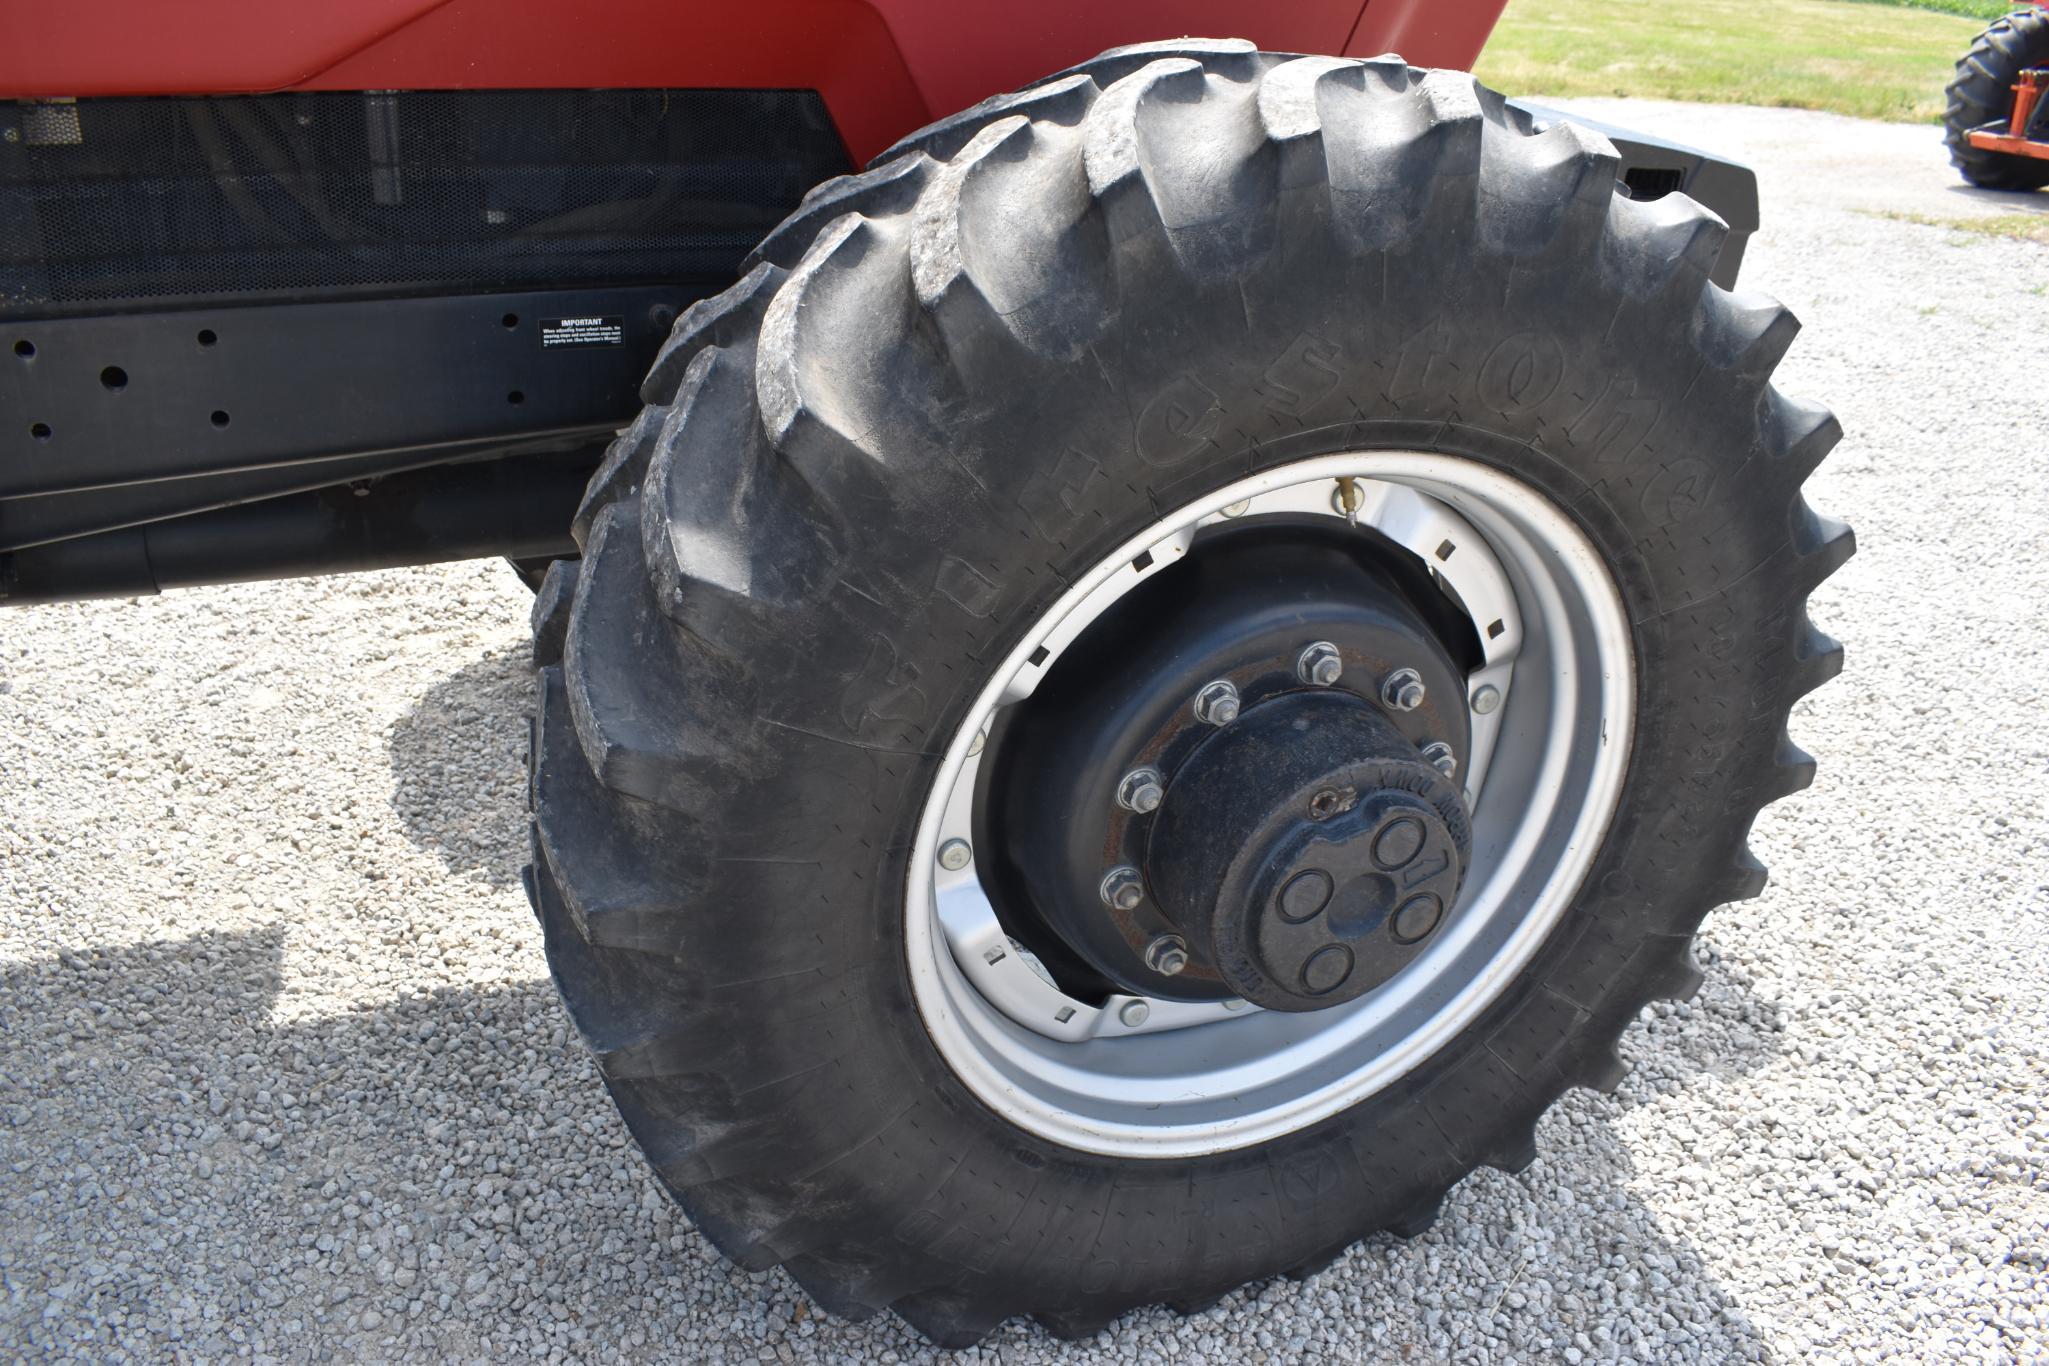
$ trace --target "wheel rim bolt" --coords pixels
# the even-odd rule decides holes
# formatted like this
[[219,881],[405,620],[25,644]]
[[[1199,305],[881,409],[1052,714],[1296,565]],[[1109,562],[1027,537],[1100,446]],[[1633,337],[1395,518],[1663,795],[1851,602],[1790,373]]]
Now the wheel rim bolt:
[[1148,766],[1132,770],[1121,780],[1116,799],[1119,806],[1139,814],[1149,814],[1158,808],[1164,796],[1163,780],[1158,771]]
[[967,757],[975,757],[980,755],[986,746],[987,736],[987,730],[981,730],[971,739],[967,752]]
[[967,841],[957,838],[946,841],[939,850],[938,861],[943,868],[949,871],[959,871],[967,867],[972,859],[972,849]]
[[1154,938],[1145,948],[1144,961],[1149,969],[1163,976],[1176,976],[1186,968],[1188,961],[1186,943],[1178,934],[1163,934]]
[[1150,1009],[1145,1000],[1132,1000],[1125,1003],[1119,1010],[1119,1021],[1128,1028],[1136,1028],[1144,1024],[1149,1017]]
[[1110,870],[1103,879],[1099,889],[1100,895],[1105,904],[1117,910],[1128,911],[1135,909],[1143,899],[1143,883],[1138,870],[1128,865],[1121,865]]
[[1227,726],[1238,717],[1240,709],[1240,695],[1234,684],[1227,680],[1218,679],[1205,684],[1198,693],[1194,703],[1194,712],[1197,718],[1208,725]]
[[1457,768],[1457,758],[1450,745],[1443,741],[1433,741],[1421,751],[1423,758],[1434,766],[1447,778],[1454,776]]
[[1499,689],[1491,684],[1483,684],[1473,692],[1470,702],[1471,708],[1476,715],[1489,715],[1499,707],[1502,695]]
[[1312,686],[1327,687],[1334,685],[1343,673],[1342,658],[1336,646],[1329,641],[1317,641],[1306,647],[1298,658],[1296,665],[1297,676],[1304,683]]
[[1426,697],[1426,690],[1420,674],[1414,668],[1400,668],[1391,673],[1381,682],[1380,699],[1388,709],[1404,712],[1413,711],[1422,705]]
[[1227,505],[1220,509],[1221,515],[1226,518],[1235,518],[1244,514],[1249,508],[1249,499],[1235,502]]

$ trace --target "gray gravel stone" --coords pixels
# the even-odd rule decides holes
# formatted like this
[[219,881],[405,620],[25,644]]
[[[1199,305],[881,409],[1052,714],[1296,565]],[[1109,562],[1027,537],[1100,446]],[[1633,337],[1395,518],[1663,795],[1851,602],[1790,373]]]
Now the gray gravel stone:
[[[937,1357],[890,1316],[860,1327],[821,1317],[780,1271],[750,1276],[723,1265],[653,1185],[556,1003],[519,885],[527,595],[502,565],[473,565],[0,614],[0,1350],[20,1356],[788,1361]],[[1745,278],[1789,301],[1808,325],[1780,380],[1836,407],[1850,436],[1813,486],[1818,504],[1857,523],[1862,552],[1816,596],[1815,617],[1850,645],[1850,672],[1795,713],[1793,735],[1824,760],[1815,789],[1761,819],[1754,842],[1776,874],[1763,898],[1715,914],[1699,946],[1707,983],[1695,1002],[1654,1009],[1623,1040],[1634,1071],[1615,1097],[1574,1094],[1540,1127],[1540,1161],[1518,1178],[1484,1171],[1453,1194],[1440,1229],[1409,1244],[1374,1238],[1310,1282],[1254,1285],[1193,1318],[1139,1311],[1073,1349],[1018,1321],[961,1360],[1463,1360],[2038,1359],[2049,1353],[2049,1116],[2042,1112],[2049,1022],[2049,747],[2041,717],[2049,554],[2042,398],[1996,372],[2048,312],[2049,250],[1881,217],[2046,210],[1954,187],[1931,129],[1858,125],[1820,114],[1602,102],[1596,113],[1753,158],[1763,173],[1767,224]]]

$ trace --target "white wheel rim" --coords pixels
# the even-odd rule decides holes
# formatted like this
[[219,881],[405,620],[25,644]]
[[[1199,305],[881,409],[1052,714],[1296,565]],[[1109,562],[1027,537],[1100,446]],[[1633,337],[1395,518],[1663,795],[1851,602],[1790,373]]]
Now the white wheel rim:
[[[1487,465],[1434,453],[1371,451],[1321,457],[1280,467],[1215,491],[1160,520],[1080,577],[1010,652],[949,742],[921,818],[905,895],[907,962],[920,1015],[945,1061],[983,1102],[1013,1124],[1065,1147],[1128,1157],[1190,1156],[1252,1145],[1318,1122],[1381,1091],[1449,1043],[1514,981],[1574,899],[1613,816],[1629,754],[1636,687],[1628,621],[1606,563],[1561,509],[1528,485]],[[1485,659],[1467,681],[1468,696],[1491,684],[1504,699],[1491,714],[1476,714],[1464,783],[1474,817],[1474,848],[1460,900],[1426,951],[1380,987],[1345,1005],[1303,1015],[1203,1004],[1115,996],[1100,1004],[1067,998],[1002,934],[967,849],[982,733],[1000,708],[1023,700],[1069,642],[1124,592],[1184,556],[1200,529],[1227,517],[1336,512],[1331,494],[1355,480],[1357,519],[1424,555],[1474,617]],[[1465,553],[1440,562],[1427,552],[1449,538]]]

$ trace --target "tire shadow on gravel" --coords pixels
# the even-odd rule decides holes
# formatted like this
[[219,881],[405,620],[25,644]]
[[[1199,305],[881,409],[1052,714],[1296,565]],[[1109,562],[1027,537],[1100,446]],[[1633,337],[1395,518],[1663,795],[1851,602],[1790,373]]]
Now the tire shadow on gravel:
[[[1326,1277],[1350,1314],[1364,1321],[1397,1313],[1421,1295],[1445,1306],[1422,1310],[1422,1325],[1449,1334],[1454,1356],[1558,1361],[1571,1346],[1591,1358],[1656,1359],[1673,1353],[1675,1331],[1687,1360],[1773,1360],[1777,1353],[1689,1240],[1669,1234],[1664,1215],[1633,1192],[1639,1173],[1618,1118],[1706,1078],[1729,1079],[1770,1064],[1787,1045],[1778,1003],[1757,996],[1752,976],[1698,940],[1694,951],[1705,980],[1691,1003],[1656,1005],[1622,1037],[1620,1049],[1631,1070],[1614,1095],[1572,1091],[1539,1122],[1535,1163],[1519,1175],[1482,1168],[1451,1191],[1438,1223],[1422,1237],[1406,1240],[1380,1234],[1353,1248],[1346,1259],[1357,1279]],[[1441,1339],[1406,1345],[1397,1333],[1390,1345],[1435,1356],[1446,1351]],[[1676,1330],[1659,1319],[1673,1309],[1686,1316]]]
[[1656,1002],[1621,1039],[1620,1053],[1631,1065],[1631,1075],[1614,1099],[1628,1108],[1705,1079],[1731,1080],[1768,1066],[1790,1047],[1783,1013],[1778,1002],[1760,991],[1754,974],[1721,953],[1708,939],[1700,938],[1693,945],[1694,958],[1703,975],[1701,989],[1688,1003]]
[[391,729],[386,746],[393,775],[392,806],[407,837],[458,873],[483,877],[496,887],[517,884],[527,854],[525,802],[527,725],[532,693],[532,669],[528,650],[522,646],[497,649],[428,688]]
[[0,1337],[0,1357],[226,1357],[248,1351],[291,1359],[663,1358],[723,1322],[728,1347],[747,1356],[789,1340],[832,1360],[926,1354],[909,1329],[892,1319],[862,1327],[820,1317],[784,1275],[729,1269],[665,1197],[631,1144],[547,980],[422,993],[335,1015],[276,1018],[287,937],[309,930],[285,924],[74,953],[0,967]]
[[[335,1015],[277,1019],[287,924],[12,963],[0,971],[0,1217],[0,1344],[16,1351],[226,1355],[247,1339],[260,1354],[437,1357],[549,1353],[640,1357],[680,1342],[838,1359],[943,1359],[890,1314],[858,1326],[820,1315],[780,1271],[750,1274],[725,1265],[666,1199],[634,1150],[546,980],[419,994]],[[1669,1303],[1684,1305],[1697,1360],[1768,1356],[1766,1343],[1696,1252],[1632,1195],[1628,1142],[1612,1123],[1617,1101],[1576,1093],[1544,1121],[1536,1165],[1516,1178],[1484,1170],[1452,1192],[1440,1225],[1411,1242],[1374,1237],[1304,1287],[1280,1279],[1234,1293],[1190,1326],[1236,1335],[1250,1316],[1286,1337],[1331,1311],[1384,1330],[1375,1343],[1400,1353],[1557,1356],[1581,1334],[1598,1347],[1641,1356]],[[1125,1317],[1092,1345],[1122,1355],[1133,1333],[1175,1338],[1180,1321],[1155,1308]],[[1059,1350],[1037,1327],[1011,1320],[985,1346]]]

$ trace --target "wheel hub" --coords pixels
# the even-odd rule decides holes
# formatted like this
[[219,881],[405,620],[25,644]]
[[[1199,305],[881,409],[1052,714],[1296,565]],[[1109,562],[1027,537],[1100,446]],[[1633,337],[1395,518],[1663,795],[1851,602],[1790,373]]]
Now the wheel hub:
[[[1013,934],[1064,982],[1096,993],[1124,989],[1161,1000],[1242,1001],[1306,1011],[1356,998],[1413,955],[1364,927],[1324,933],[1357,917],[1317,915],[1256,930],[1248,898],[1272,893],[1241,878],[1217,901],[1224,865],[1264,871],[1328,845],[1333,904],[1343,909],[1364,895],[1362,852],[1340,856],[1332,843],[1353,837],[1362,800],[1389,787],[1418,799],[1432,850],[1450,850],[1450,887],[1436,892],[1448,907],[1470,844],[1458,788],[1419,753],[1434,744],[1455,760],[1471,751],[1462,666],[1413,599],[1434,589],[1405,582],[1357,532],[1288,524],[1226,531],[1093,624],[1001,733],[989,819],[1007,859],[994,898]],[[1406,706],[1380,699],[1389,679],[1404,683]]]
[[1384,982],[1420,953],[1454,901],[1471,849],[1471,826],[1457,789],[1372,705],[1349,693],[1289,693],[1253,708],[1203,742],[1181,768],[1152,827],[1144,868],[1163,909],[1238,996],[1269,1009],[1310,1012],[1352,1000]]
[[[1629,622],[1602,556],[1565,512],[1515,477],[1462,457],[1410,451],[1351,451],[1266,469],[1173,510],[1096,561],[1025,627],[969,704],[940,759],[910,858],[904,945],[920,1015],[944,1060],[982,1102],[1044,1139],[1089,1152],[1145,1157],[1223,1152],[1303,1129],[1390,1085],[1473,1023],[1558,925],[1602,840],[1628,765],[1636,694]],[[1384,912],[1382,934],[1407,940],[1435,909],[1376,884],[1375,847],[1397,877],[1429,857],[1430,821],[1406,802],[1427,792],[1331,764],[1252,807],[1246,829],[1304,793],[1321,821],[1267,821],[1263,848],[1283,866],[1239,899],[1193,905],[1151,845],[1205,745],[1296,693],[1374,707],[1437,775],[1457,782],[1472,829],[1461,882],[1412,959],[1355,998],[1311,1010],[1262,1009],[1239,997],[1212,960],[1218,938],[1184,931],[1179,920],[1235,921],[1256,976],[1300,992],[1313,954],[1341,940],[1354,959],[1336,995],[1384,970],[1391,954],[1363,925]],[[1308,947],[1261,941],[1252,908],[1284,904],[1305,923],[1359,921]],[[1405,628],[1382,637],[1368,615],[1406,600],[1426,639],[1478,644],[1440,659]],[[1362,547],[1367,579],[1307,572],[1316,542]],[[1211,554],[1220,541],[1257,544],[1265,525],[1294,568]],[[1369,582],[1391,544],[1416,572],[1382,595]],[[1196,697],[1214,681],[1231,682],[1239,704],[1196,716]],[[1219,611],[1233,593],[1249,594],[1250,614]],[[1390,762],[1390,751],[1367,744],[1351,759]],[[1414,667],[1424,696],[1389,674]],[[1458,824],[1429,801],[1455,848]],[[1408,752],[1390,745],[1397,768],[1415,778]],[[1336,968],[1317,966],[1305,985],[1321,987]]]

